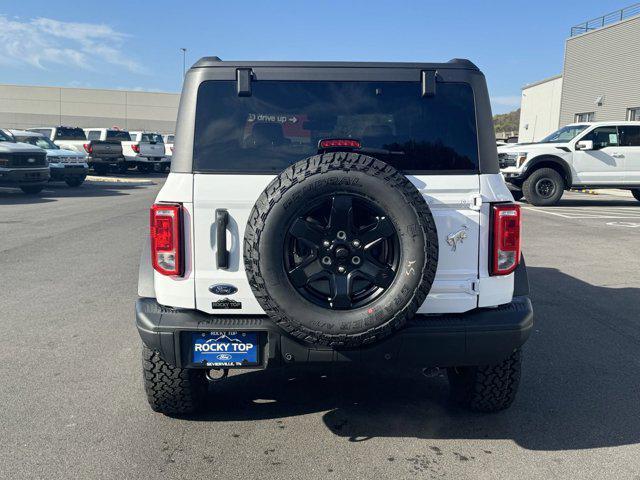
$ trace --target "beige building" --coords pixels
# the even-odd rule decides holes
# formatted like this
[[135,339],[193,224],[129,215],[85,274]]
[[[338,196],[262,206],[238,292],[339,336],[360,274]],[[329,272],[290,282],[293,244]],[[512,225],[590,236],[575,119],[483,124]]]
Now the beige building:
[[523,87],[519,133],[519,142],[537,141],[557,128],[574,122],[640,120],[640,82],[638,75],[640,68],[640,3],[572,27],[570,36],[566,42],[563,74]]
[[117,126],[129,130],[146,130],[172,134],[175,130],[175,125],[180,95],[176,93],[163,93],[117,90],[9,85],[0,85],[0,128],[28,128],[40,126],[51,126],[64,125],[84,127],[106,127]]
[[538,141],[554,131],[558,129],[559,123],[562,87],[563,80],[561,74],[547,79],[527,85],[522,90],[520,123],[518,137],[520,142],[533,142]]
[[580,121],[618,121],[630,119],[640,119],[634,112],[640,113],[640,8],[635,8],[636,15],[622,20],[624,9],[612,18],[617,21],[608,26],[603,19],[604,26],[594,25],[584,27],[584,31],[578,26],[573,29],[573,36],[566,41],[563,81],[562,103],[560,115],[560,125]]

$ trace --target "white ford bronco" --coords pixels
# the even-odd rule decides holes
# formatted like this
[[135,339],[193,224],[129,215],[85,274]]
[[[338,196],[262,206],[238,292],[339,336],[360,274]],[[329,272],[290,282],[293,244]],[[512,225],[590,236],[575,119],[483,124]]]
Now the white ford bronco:
[[623,122],[596,122],[571,124],[563,127],[536,143],[499,147],[499,161],[502,172],[516,200],[524,196],[529,203],[538,206],[554,205],[559,201],[565,190],[572,188],[587,188],[591,189],[612,188],[628,189],[640,202],[640,121],[627,121]]
[[215,57],[201,59],[187,73],[181,99],[171,171],[150,212],[150,233],[140,265],[136,323],[143,342],[143,371],[148,401],[154,410],[172,415],[193,412],[206,402],[208,381],[222,381],[229,369],[269,368],[330,363],[402,369],[446,367],[454,400],[473,410],[488,412],[504,409],[513,402],[520,378],[521,348],[531,332],[533,317],[526,270],[520,249],[520,211],[500,175],[488,93],[484,75],[468,60],[426,63],[225,62]]

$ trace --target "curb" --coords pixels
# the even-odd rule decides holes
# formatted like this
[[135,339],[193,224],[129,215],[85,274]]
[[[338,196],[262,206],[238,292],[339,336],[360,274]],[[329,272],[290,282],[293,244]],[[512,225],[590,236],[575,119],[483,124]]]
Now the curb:
[[99,183],[110,183],[132,185],[154,185],[156,184],[153,180],[138,179],[134,179],[114,177],[98,176],[94,176],[88,175],[85,181]]
[[578,193],[581,193],[593,195],[597,195],[599,194],[596,190],[586,189],[571,189],[570,191]]

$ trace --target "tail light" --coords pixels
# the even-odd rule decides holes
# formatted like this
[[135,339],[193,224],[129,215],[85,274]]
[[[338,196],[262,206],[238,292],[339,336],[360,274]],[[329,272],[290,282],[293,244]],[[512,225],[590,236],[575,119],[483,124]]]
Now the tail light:
[[152,263],[155,270],[164,275],[175,275],[179,276],[184,273],[183,262],[182,233],[182,206],[177,204],[154,204],[151,209],[150,214],[150,230]]
[[521,251],[521,217],[520,206],[516,204],[497,204],[492,206],[492,224],[493,226],[491,275],[506,275],[514,271],[520,261]]
[[319,141],[318,149],[337,148],[354,148],[358,149],[361,148],[361,142],[357,140],[351,139],[323,139]]
[[140,148],[139,145],[133,144],[131,146],[132,150],[136,153],[138,153],[140,152]]
[[87,153],[91,154],[93,149],[92,150],[92,145],[89,143],[85,143],[87,144],[83,144],[83,146],[86,152]]

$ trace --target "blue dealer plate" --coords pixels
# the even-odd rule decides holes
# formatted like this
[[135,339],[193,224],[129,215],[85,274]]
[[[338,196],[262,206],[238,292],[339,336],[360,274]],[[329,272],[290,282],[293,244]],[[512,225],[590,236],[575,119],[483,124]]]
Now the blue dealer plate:
[[228,367],[251,366],[259,365],[259,356],[258,333],[254,332],[212,332],[208,333],[192,333],[192,342],[193,362],[211,367]]

